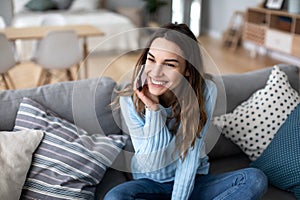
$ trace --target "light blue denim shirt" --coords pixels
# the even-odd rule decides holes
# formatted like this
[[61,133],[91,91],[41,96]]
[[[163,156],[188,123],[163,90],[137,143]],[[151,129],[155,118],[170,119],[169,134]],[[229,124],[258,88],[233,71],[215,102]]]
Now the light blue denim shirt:
[[196,138],[195,145],[193,148],[189,148],[187,156],[183,162],[174,154],[173,154],[175,146],[175,136],[169,129],[171,122],[168,127],[166,121],[167,116],[171,114],[171,109],[162,107],[161,105],[159,111],[151,111],[146,109],[145,114],[142,118],[136,111],[131,97],[127,97],[121,96],[120,101],[121,111],[129,130],[135,153],[131,164],[134,179],[147,178],[158,182],[162,182],[174,181],[172,196],[172,200],[181,200],[188,199],[193,189],[195,176],[197,174],[207,174],[209,170],[209,165],[208,158],[205,152],[204,138],[205,138],[212,116],[217,95],[217,89],[213,81],[206,80],[206,87],[204,91],[205,103],[205,109],[208,119],[204,127],[201,131],[201,138]]

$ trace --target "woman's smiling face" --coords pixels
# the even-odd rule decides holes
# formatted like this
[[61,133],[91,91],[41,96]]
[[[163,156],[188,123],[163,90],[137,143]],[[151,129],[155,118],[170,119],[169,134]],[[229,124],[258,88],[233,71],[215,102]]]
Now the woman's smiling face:
[[163,38],[156,38],[152,43],[149,50],[147,55],[145,72],[147,75],[147,79],[149,91],[152,95],[160,96],[171,90],[174,90],[180,83],[182,79],[186,75],[186,66],[182,51],[178,45],[174,43]]

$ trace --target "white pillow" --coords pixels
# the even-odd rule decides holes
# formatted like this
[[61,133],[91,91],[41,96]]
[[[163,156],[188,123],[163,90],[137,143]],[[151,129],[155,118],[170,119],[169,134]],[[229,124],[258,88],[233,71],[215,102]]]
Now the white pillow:
[[69,9],[70,10],[94,10],[98,9],[99,1],[100,0],[74,0],[71,5]]
[[13,0],[13,9],[14,13],[16,13],[20,12],[24,10],[26,10],[25,5],[28,1],[29,3],[29,0]]
[[32,130],[23,130],[25,131],[11,132],[0,132],[0,195],[1,199],[19,199],[22,191],[22,188],[25,182],[27,173],[30,167],[32,159],[32,155],[40,143],[42,139],[44,134],[42,131]]
[[280,126],[283,124],[287,117],[300,101],[299,94],[290,85],[288,81],[287,75],[276,66],[274,66],[265,87],[257,91],[246,101],[236,107],[232,113],[225,114],[214,118],[213,122],[218,128],[222,129],[222,134],[240,147],[249,157],[253,161],[257,159],[267,147],[273,138]]

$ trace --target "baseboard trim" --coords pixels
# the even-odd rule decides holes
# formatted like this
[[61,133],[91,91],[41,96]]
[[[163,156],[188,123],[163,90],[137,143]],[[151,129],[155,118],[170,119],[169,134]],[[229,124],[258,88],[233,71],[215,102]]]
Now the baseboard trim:
[[250,42],[243,42],[243,47],[253,53],[250,53],[254,56],[255,56],[255,52],[261,55],[267,55],[273,58],[287,63],[296,65],[300,66],[300,58],[290,55],[276,51],[270,50],[258,45],[256,45]]
[[[249,50],[250,51],[252,56],[255,57],[257,52],[260,55],[267,55],[271,57],[280,61],[295,65],[300,66],[300,58],[279,52],[275,51],[269,50],[261,46],[253,44],[254,43],[244,41],[242,46],[247,50]],[[222,39],[222,33],[216,31],[210,30],[205,30],[204,32],[214,39]]]

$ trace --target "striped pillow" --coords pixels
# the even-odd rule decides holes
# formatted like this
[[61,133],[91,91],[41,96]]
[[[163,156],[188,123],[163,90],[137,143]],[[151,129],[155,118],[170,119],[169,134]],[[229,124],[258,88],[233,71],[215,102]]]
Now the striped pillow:
[[96,186],[101,180],[106,170],[112,163],[118,155],[126,142],[128,136],[116,135],[105,136],[100,134],[88,135],[85,131],[71,123],[61,118],[51,111],[34,101],[28,98],[23,98],[17,114],[14,130],[25,130],[29,129],[42,130],[45,132],[44,138],[34,155],[30,170],[23,188],[21,199],[90,199],[94,199],[94,195]]

